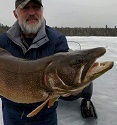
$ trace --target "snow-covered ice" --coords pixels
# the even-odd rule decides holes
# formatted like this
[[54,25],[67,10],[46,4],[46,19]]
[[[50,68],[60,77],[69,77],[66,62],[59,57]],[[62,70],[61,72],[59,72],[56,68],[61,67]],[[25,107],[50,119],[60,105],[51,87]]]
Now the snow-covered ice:
[[[80,112],[80,103],[81,99],[79,99],[75,101],[68,101],[59,100],[59,105],[57,110],[58,114],[58,125],[117,125],[117,37],[74,37],[69,37],[68,35],[67,40],[69,41],[73,41],[68,43],[72,50],[83,49],[88,49],[96,47],[105,47],[107,50],[106,54],[98,60],[101,61],[114,61],[114,67],[106,73],[94,81],[94,86],[92,100],[94,104],[98,115],[98,119],[83,119]],[[2,119],[1,102],[0,103],[0,125],[3,125]]]

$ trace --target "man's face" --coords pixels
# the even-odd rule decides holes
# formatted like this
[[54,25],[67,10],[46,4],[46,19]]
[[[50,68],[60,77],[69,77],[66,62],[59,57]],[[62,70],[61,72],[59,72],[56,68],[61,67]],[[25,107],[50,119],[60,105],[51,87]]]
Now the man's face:
[[40,4],[36,2],[31,2],[31,1],[23,8],[17,7],[17,8],[14,12],[14,14],[17,19],[22,30],[25,34],[34,34],[38,32],[38,30],[40,27],[43,21],[43,8]]

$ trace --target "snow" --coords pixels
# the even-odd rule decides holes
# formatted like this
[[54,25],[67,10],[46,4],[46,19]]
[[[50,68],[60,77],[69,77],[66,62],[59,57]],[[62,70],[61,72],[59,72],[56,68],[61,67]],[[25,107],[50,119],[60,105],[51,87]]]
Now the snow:
[[[69,42],[70,40],[69,45],[73,50],[84,49],[88,49],[96,47],[105,47],[107,51],[105,55],[98,60],[101,61],[114,61],[114,67],[106,73],[100,77],[93,81],[94,85],[93,92],[92,101],[96,109],[98,115],[98,119],[83,119],[80,112],[80,106],[81,98],[77,100],[73,101],[67,101],[59,100],[59,105],[57,109],[58,115],[58,125],[117,125],[117,37],[80,37],[74,36],[76,37],[69,37],[68,35],[67,39]],[[2,118],[2,111],[1,111],[0,112],[0,125],[3,125]],[[1,102],[0,104],[1,107],[1,105]],[[0,106],[0,109],[1,110],[1,108]]]

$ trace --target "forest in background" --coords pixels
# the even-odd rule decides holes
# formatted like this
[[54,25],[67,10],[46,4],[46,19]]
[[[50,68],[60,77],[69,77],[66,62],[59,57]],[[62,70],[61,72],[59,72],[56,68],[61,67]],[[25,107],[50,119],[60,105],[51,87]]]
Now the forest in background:
[[[66,36],[117,36],[117,27],[116,26],[113,28],[109,28],[106,24],[105,28],[92,28],[91,26],[86,28],[80,27],[76,27],[72,28],[68,27],[52,27],[55,29],[60,32]],[[10,27],[6,25],[6,26],[0,23],[0,34],[1,34],[7,31]]]
[[0,34],[1,34],[7,31],[10,27],[6,25],[6,26],[0,23]]

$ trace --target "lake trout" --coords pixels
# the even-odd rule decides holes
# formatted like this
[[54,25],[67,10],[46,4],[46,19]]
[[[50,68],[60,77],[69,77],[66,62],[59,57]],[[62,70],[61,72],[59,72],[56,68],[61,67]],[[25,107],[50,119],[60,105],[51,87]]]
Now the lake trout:
[[95,79],[112,68],[114,63],[113,61],[108,61],[100,63],[95,61],[100,57],[103,56],[106,51],[106,49],[102,47],[98,47],[100,48],[95,48],[70,52],[63,52],[55,54],[50,56],[35,60],[28,60],[15,57],[5,50],[1,48],[0,49],[0,95],[14,102],[19,103],[25,103],[27,104],[31,103],[42,102],[43,100],[43,103],[29,114],[28,113],[27,118],[35,115],[43,108],[46,103],[48,103],[48,108],[52,106],[57,99],[61,96],[65,97],[70,95],[74,95],[74,93],[80,93],[83,89],[89,85],[91,81]]

